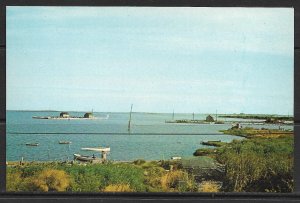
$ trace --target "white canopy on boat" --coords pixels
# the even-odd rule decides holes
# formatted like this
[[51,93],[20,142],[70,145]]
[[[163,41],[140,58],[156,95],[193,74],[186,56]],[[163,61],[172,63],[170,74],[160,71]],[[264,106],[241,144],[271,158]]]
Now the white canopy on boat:
[[104,152],[109,152],[110,151],[110,147],[107,147],[103,148],[81,148],[81,150],[91,151]]

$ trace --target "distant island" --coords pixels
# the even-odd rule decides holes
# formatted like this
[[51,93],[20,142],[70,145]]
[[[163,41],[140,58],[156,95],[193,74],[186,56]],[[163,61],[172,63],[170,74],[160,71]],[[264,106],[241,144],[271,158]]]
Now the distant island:
[[[89,112],[85,113],[83,117],[73,116],[69,116],[71,115],[67,112],[62,112],[61,111],[60,116],[34,116],[31,118],[36,119],[64,119],[62,120],[68,119],[66,120],[71,119],[96,119],[98,118],[94,116],[92,112]],[[108,118],[108,114],[107,117],[105,118]]]

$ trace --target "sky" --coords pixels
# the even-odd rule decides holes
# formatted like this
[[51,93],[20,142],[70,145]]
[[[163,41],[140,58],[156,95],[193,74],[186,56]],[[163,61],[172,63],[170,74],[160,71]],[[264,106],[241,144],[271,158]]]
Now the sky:
[[294,88],[294,10],[290,8],[207,8],[185,7],[176,8],[140,7],[7,7],[6,40],[7,48],[6,70],[7,74],[7,110],[54,110],[77,111],[128,112],[132,103],[134,112],[154,112],[179,113],[211,113],[217,111],[221,113],[242,113],[293,114]]

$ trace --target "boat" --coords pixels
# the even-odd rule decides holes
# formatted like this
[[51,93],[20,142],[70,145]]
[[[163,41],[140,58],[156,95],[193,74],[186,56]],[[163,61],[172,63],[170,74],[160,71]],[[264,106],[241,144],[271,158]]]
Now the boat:
[[102,163],[106,161],[107,153],[110,152],[110,147],[100,147],[98,148],[81,148],[81,150],[89,151],[100,152],[101,154],[101,158],[97,158],[93,153],[93,156],[88,156],[77,154],[73,154],[74,156],[74,160],[82,161],[85,162],[98,163]]
[[81,148],[81,150],[89,151],[104,152],[110,152],[110,147],[100,147],[98,148]]
[[93,156],[88,156],[77,154],[73,154],[74,156],[74,160],[77,160],[87,162],[93,162],[91,161],[96,160],[96,158],[93,154]]
[[205,142],[206,141],[201,141],[200,144],[204,144],[204,145],[210,142],[221,142],[221,140],[212,140]]
[[170,158],[173,160],[181,160],[181,157],[177,156],[173,157]]
[[38,146],[40,144],[38,143],[26,143],[26,146]]
[[71,144],[73,142],[69,141],[59,141],[59,144]]

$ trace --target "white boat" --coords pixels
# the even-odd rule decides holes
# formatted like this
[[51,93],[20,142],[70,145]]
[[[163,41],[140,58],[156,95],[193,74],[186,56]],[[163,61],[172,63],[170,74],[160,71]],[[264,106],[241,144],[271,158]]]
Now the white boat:
[[101,158],[96,158],[94,154],[92,155],[94,156],[86,156],[78,154],[74,154],[74,160],[84,161],[88,161],[94,163],[102,163],[106,161],[106,158],[109,151],[110,153],[110,147],[101,147],[97,148],[81,148],[81,150],[97,152],[100,152],[101,154]]
[[110,152],[110,147],[100,147],[98,148],[81,148],[81,150],[89,151],[104,152]]

